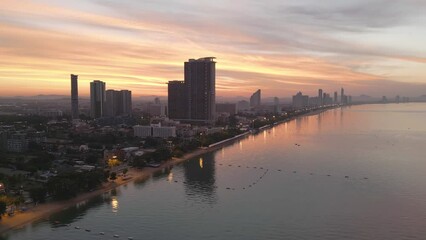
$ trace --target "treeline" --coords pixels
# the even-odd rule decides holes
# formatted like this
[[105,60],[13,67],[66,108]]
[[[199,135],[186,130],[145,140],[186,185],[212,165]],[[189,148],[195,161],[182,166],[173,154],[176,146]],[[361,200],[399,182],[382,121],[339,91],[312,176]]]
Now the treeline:
[[200,140],[201,146],[206,147],[214,143],[215,143],[234,137],[242,133],[239,129],[229,129],[221,132],[213,133],[214,134],[204,135],[200,136]]
[[138,168],[144,167],[149,163],[155,162],[156,163],[160,163],[167,160],[171,159],[172,155],[172,153],[170,149],[166,147],[162,147],[152,152],[147,152],[142,155],[142,156],[134,158],[133,162],[133,166],[136,167],[140,167]]
[[33,188],[29,190],[30,196],[34,202],[45,202],[47,195],[51,196],[54,200],[63,200],[68,199],[74,197],[79,193],[89,191],[101,186],[102,183],[106,181],[110,173],[100,169],[86,172],[74,172],[64,173],[50,178],[46,185]]

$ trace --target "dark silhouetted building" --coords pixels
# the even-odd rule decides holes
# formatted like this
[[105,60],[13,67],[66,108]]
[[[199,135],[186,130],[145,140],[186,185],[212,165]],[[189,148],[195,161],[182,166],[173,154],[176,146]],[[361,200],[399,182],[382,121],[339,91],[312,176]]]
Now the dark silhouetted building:
[[216,106],[216,112],[219,113],[230,113],[228,114],[233,115],[237,114],[237,105],[234,103],[217,103]]
[[107,85],[103,82],[98,80],[94,80],[94,81],[90,83],[90,110],[91,108],[90,114],[92,118],[99,118],[104,116],[104,110],[106,98],[105,93],[105,85]]
[[240,112],[248,110],[250,110],[250,104],[249,102],[245,100],[240,100],[242,101],[238,101],[237,106],[237,111]]
[[323,91],[324,90],[320,89],[318,91],[318,105],[323,105],[324,104],[323,99]]
[[337,104],[338,102],[338,93],[336,90],[334,93],[334,104]]
[[292,103],[293,107],[296,108],[301,108],[305,107],[309,105],[309,96],[307,95],[303,95],[302,92],[298,92],[297,94],[293,96]]
[[215,64],[214,57],[204,57],[206,58],[194,59],[190,59],[184,63],[184,80],[188,93],[188,97],[187,101],[189,106],[188,113],[189,120],[194,121],[208,122],[213,123],[215,116]]
[[71,74],[71,115],[72,119],[78,119],[79,117],[79,112],[78,93],[78,75]]
[[189,119],[188,112],[189,108],[188,99],[188,91],[186,85],[184,81],[169,81],[168,84],[168,116],[170,119],[174,119],[179,120]]
[[280,105],[280,101],[278,97],[274,97],[274,113],[281,113],[282,111],[282,109]]
[[260,106],[261,104],[261,91],[259,88],[255,93],[254,92],[250,98],[250,107],[255,108]]
[[104,111],[104,115],[109,117],[124,116],[131,116],[132,110],[132,106],[131,91],[127,90],[115,91],[117,90],[107,90],[106,93],[106,99]]

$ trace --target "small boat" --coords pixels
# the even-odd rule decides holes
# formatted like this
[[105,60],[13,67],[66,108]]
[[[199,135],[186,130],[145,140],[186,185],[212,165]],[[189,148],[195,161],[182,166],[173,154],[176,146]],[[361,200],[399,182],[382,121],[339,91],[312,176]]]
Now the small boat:
[[119,235],[115,234],[117,235],[113,235],[114,238],[119,238]]
[[91,230],[89,229],[85,229],[86,232],[91,232]]
[[103,232],[99,232],[100,235],[105,235],[105,233]]
[[133,240],[133,237],[128,237],[128,240]]
[[80,229],[80,227],[79,226],[75,226],[75,229]]

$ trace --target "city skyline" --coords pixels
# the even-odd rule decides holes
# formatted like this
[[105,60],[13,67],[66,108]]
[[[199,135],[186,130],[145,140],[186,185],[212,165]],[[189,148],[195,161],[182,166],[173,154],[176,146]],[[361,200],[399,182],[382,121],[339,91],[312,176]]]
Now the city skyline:
[[[332,1],[319,5],[313,1],[301,1],[296,4],[273,2],[261,5],[254,1],[248,1],[228,7],[219,3],[193,3],[181,1],[147,3],[128,1],[124,3],[113,1],[106,2],[82,1],[48,3],[41,1],[5,1],[0,2],[2,37],[1,51],[3,56],[0,80],[4,86],[0,92],[2,96],[49,94],[69,95],[69,73],[79,74],[79,86],[85,86],[94,79],[101,79],[114,89],[121,88],[132,89],[134,96],[156,95],[167,96],[167,81],[174,79],[182,79],[181,62],[189,57],[215,56],[220,60],[217,66],[217,96],[249,96],[254,89],[261,89],[265,97],[284,96],[290,97],[300,89],[311,95],[320,87],[329,93],[341,87],[350,89],[354,96],[364,94],[376,97],[387,96],[420,96],[426,93],[425,70],[426,55],[422,47],[426,32],[422,30],[425,22],[421,10],[425,3],[417,1],[354,1],[350,2]],[[79,89],[79,96],[89,96],[89,89]]]

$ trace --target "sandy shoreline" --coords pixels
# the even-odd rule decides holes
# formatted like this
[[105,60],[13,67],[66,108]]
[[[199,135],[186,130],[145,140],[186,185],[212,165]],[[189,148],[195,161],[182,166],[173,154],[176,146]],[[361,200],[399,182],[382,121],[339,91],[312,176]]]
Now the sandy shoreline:
[[[73,206],[79,203],[100,195],[122,185],[132,182],[136,180],[143,181],[151,177],[155,173],[163,170],[166,168],[182,163],[190,159],[204,154],[210,152],[218,150],[250,135],[249,133],[244,135],[241,135],[237,138],[230,139],[217,145],[208,148],[198,149],[192,152],[186,154],[181,158],[173,158],[172,160],[165,162],[158,168],[146,168],[140,169],[130,168],[128,174],[128,175],[132,175],[132,179],[122,180],[119,176],[115,182],[110,182],[103,184],[103,186],[94,191],[80,194],[74,198],[64,201],[54,201],[42,204],[32,208],[25,212],[16,214],[17,215],[10,217],[5,215],[0,221],[0,234],[3,234],[9,230],[18,228],[40,219],[47,218],[52,214]],[[307,113],[281,122],[278,124],[291,121],[297,118],[319,114],[330,109],[322,109]],[[262,131],[274,126],[266,126],[260,130]]]

